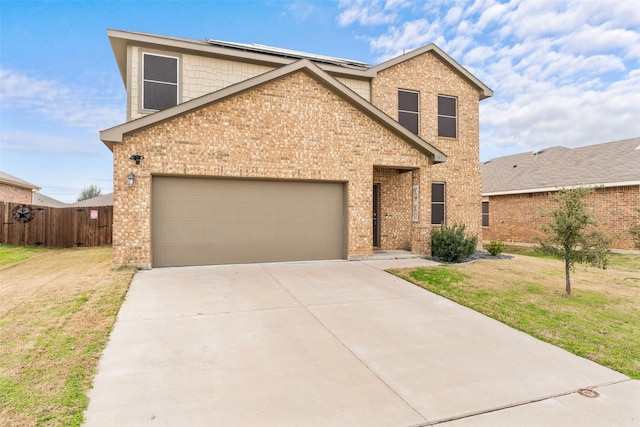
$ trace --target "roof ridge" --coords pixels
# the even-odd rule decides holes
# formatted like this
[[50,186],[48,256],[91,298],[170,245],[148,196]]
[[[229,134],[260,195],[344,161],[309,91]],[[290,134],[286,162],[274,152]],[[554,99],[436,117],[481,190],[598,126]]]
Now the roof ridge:
[[346,66],[351,66],[364,69],[369,69],[371,65],[361,61],[318,54],[267,45],[256,43],[246,43],[232,42],[210,39],[206,39],[205,42],[212,45],[269,54],[274,55],[304,59],[328,63],[335,65]]

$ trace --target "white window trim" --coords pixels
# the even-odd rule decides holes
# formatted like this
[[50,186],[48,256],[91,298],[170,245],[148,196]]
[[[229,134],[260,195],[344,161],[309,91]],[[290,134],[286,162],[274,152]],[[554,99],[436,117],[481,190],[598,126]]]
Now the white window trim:
[[454,99],[455,101],[455,109],[456,115],[454,116],[447,115],[438,113],[437,115],[438,117],[453,118],[455,119],[455,137],[444,136],[440,136],[439,131],[438,129],[438,137],[441,138],[458,139],[459,137],[458,120],[458,98],[454,96],[440,94],[438,97]]
[[[141,52],[141,60],[140,64],[141,74],[141,78],[139,108],[141,111],[152,112],[160,111],[155,109],[145,108],[144,101],[144,82],[151,82],[169,85],[176,86],[176,105],[180,104],[180,57],[169,55],[150,52]],[[167,82],[148,79],[145,79],[145,72],[144,67],[145,61],[144,59],[146,55],[176,59],[177,62],[176,67],[176,83]]]
[[420,112],[421,108],[420,101],[420,93],[419,91],[404,89],[398,89],[398,92],[401,92],[414,93],[418,95],[418,107],[417,111],[405,110],[400,109],[398,104],[398,113],[402,112],[407,113],[409,113],[417,115],[418,119],[417,121],[418,125],[418,129],[417,135],[421,134],[420,133]]

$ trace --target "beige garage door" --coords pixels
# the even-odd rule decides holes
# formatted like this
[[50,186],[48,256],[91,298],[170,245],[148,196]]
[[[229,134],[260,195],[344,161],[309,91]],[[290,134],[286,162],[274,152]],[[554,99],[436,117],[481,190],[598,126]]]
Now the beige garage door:
[[345,248],[345,205],[344,183],[332,183],[196,178],[154,177],[152,185],[152,255],[154,267],[285,261],[335,259],[344,258]]

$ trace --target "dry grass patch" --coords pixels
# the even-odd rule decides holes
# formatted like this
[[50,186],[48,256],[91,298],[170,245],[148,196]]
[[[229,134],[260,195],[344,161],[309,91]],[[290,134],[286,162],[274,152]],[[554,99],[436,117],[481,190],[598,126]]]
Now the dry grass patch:
[[561,261],[521,255],[511,260],[481,260],[471,264],[443,266],[429,269],[407,269],[393,271],[398,275],[431,291],[485,314],[522,331],[635,378],[640,379],[640,311],[640,256],[613,254],[610,268],[603,270],[578,266],[572,276],[573,287],[572,296],[566,296],[564,289],[564,266]]
[[111,247],[97,248],[55,249],[43,250],[31,258],[0,267],[0,393],[0,425],[23,426],[76,426],[81,424],[88,401],[86,393],[91,386],[101,352],[104,348],[118,312],[135,271],[130,269],[115,271],[111,270]]

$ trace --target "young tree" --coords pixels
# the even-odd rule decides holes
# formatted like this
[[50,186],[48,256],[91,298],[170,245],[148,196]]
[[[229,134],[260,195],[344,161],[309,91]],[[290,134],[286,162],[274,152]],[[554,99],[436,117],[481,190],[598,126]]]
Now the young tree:
[[77,203],[78,202],[96,197],[97,197],[101,195],[101,191],[96,185],[92,184],[90,186],[83,189],[77,199]]
[[[636,222],[631,225],[629,231],[631,235],[634,242],[634,245],[636,249],[640,250],[640,222]],[[640,213],[640,209],[636,209],[637,212]]]
[[563,189],[550,197],[557,205],[556,209],[548,213],[550,220],[541,226],[546,238],[540,240],[539,251],[553,255],[565,261],[566,294],[571,295],[570,271],[574,269],[575,263],[587,264],[601,268],[606,269],[608,261],[607,257],[610,251],[607,247],[608,239],[602,232],[596,230],[597,222],[592,214],[587,208],[584,197],[593,192],[591,188],[580,187],[572,189]]

